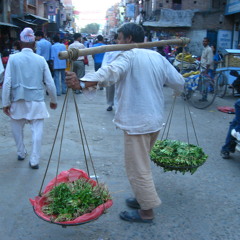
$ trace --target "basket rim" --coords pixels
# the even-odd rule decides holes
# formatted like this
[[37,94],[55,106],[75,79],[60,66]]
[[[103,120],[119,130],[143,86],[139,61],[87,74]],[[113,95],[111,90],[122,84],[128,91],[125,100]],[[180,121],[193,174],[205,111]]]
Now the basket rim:
[[93,219],[87,221],[76,223],[68,223],[60,222],[56,222],[42,218],[40,215],[39,216],[35,210],[34,206],[33,205],[33,210],[36,215],[41,219],[49,223],[55,224],[57,225],[61,225],[62,227],[73,226],[83,225],[84,224],[97,220],[100,216],[97,217]]
[[204,162],[198,165],[191,165],[181,166],[167,165],[163,163],[159,162],[155,161],[157,160],[151,159],[154,163],[164,168],[175,169],[192,169],[197,168],[203,165],[204,163]]

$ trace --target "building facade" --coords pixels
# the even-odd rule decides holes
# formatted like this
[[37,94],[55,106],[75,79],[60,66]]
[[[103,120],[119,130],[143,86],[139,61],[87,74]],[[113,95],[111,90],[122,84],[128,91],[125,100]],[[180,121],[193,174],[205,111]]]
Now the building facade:
[[2,54],[4,50],[10,51],[15,40],[19,39],[19,34],[22,29],[26,27],[31,27],[34,31],[39,30],[44,32],[46,37],[52,38],[54,34],[59,34],[62,39],[66,33],[72,34],[74,31],[74,9],[71,0],[2,0],[0,3],[0,53]]
[[[216,45],[217,49],[220,51],[227,48],[236,48],[240,41],[239,34],[240,2],[237,0],[206,0],[204,1],[196,0],[121,0],[117,11],[121,13],[121,18],[118,19],[117,26],[119,26],[123,23],[132,21],[141,24],[144,28],[149,41],[168,39],[183,37],[188,37],[192,40],[188,46],[189,51],[196,55],[201,55],[202,41],[203,37],[209,37],[211,45]],[[124,12],[120,10],[124,8]]]

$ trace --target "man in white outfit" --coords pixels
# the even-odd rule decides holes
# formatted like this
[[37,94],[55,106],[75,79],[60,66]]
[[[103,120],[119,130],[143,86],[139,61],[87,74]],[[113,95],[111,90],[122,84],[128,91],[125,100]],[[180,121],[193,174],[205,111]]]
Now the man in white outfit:
[[32,135],[32,149],[29,164],[32,169],[38,169],[43,129],[44,119],[49,117],[46,105],[44,101],[45,85],[50,97],[50,109],[57,109],[57,102],[56,89],[47,62],[43,57],[36,54],[33,51],[35,47],[35,38],[33,30],[30,28],[26,28],[20,33],[21,47],[21,52],[11,55],[8,62],[5,73],[5,77],[2,92],[2,101],[4,113],[10,117],[13,136],[15,140],[17,147],[18,160],[24,160],[27,152],[24,145],[23,136],[23,129],[25,124],[28,123],[31,125]]
[[[73,72],[66,72],[66,82],[68,87],[81,90],[96,86],[99,88],[109,86],[115,83],[115,94],[117,101],[115,113],[113,121],[117,127],[124,131],[125,165],[126,172],[135,197],[126,199],[126,204],[132,208],[137,208],[137,210],[127,211],[120,212],[120,218],[127,221],[134,222],[138,222],[151,223],[154,217],[153,209],[161,204],[161,200],[158,196],[153,180],[150,164],[149,153],[154,144],[163,125],[164,103],[164,84],[166,84],[178,93],[182,93],[184,86],[184,79],[170,63],[168,60],[156,52],[151,50],[137,48],[120,53],[110,64],[101,67],[98,71],[93,74],[84,76],[80,81]],[[144,31],[141,26],[134,23],[127,23],[118,29],[118,44],[124,44],[144,42]]]

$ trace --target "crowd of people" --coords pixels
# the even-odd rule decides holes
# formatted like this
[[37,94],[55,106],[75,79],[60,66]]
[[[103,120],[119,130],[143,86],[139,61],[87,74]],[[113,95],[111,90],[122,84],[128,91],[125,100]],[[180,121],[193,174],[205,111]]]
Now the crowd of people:
[[[58,56],[59,52],[73,48],[82,49],[89,47],[86,43],[86,39],[84,39],[80,33],[73,34],[73,41],[61,41],[59,35],[55,35],[51,42],[45,38],[43,31],[34,31],[30,28],[25,28],[20,35],[20,40],[14,43],[14,51],[7,57],[6,62],[0,61],[0,74],[2,90],[2,100],[3,110],[5,114],[11,117],[11,125],[12,131],[17,147],[17,158],[20,162],[26,158],[27,152],[24,144],[23,133],[24,126],[27,122],[31,125],[32,133],[32,149],[29,164],[32,169],[38,169],[39,167],[41,145],[43,129],[43,119],[50,117],[44,101],[45,95],[45,90],[50,99],[50,109],[57,109],[57,97],[67,93],[67,89],[65,78],[65,72],[68,68],[67,60],[61,60]],[[82,78],[85,74],[85,57],[79,57],[73,64],[73,71],[77,74],[78,78]],[[91,47],[97,46],[103,38],[100,34],[96,40],[96,44]]]
[[[115,110],[113,122],[124,134],[124,160],[127,176],[133,191],[134,197],[126,198],[126,205],[134,209],[130,211],[124,211],[119,214],[120,218],[126,221],[133,222],[151,223],[154,217],[154,208],[160,205],[161,201],[156,190],[151,170],[149,154],[163,126],[164,117],[164,88],[165,84],[174,90],[174,94],[177,95],[183,92],[185,81],[183,77],[170,62],[167,57],[171,47],[162,49],[166,56],[162,56],[159,52],[148,49],[140,49],[136,48],[126,51],[111,52],[106,54],[93,54],[95,72],[89,75],[85,75],[84,57],[78,57],[73,63],[73,71],[67,71],[67,61],[58,59],[58,52],[73,48],[82,49],[88,47],[87,39],[82,38],[81,33],[75,33],[72,44],[61,43],[58,35],[54,36],[52,44],[47,40],[42,32],[35,32],[30,28],[25,28],[20,35],[20,51],[10,55],[6,66],[2,94],[2,103],[4,113],[11,118],[11,126],[17,149],[17,158],[20,162],[25,159],[27,154],[23,137],[23,128],[26,123],[31,124],[32,134],[32,148],[29,165],[33,169],[39,169],[41,145],[44,119],[50,117],[44,101],[46,90],[49,95],[51,109],[57,109],[57,95],[66,94],[67,87],[72,89],[77,93],[96,87],[100,90],[107,86],[108,111],[112,111],[114,106]],[[119,28],[114,43],[120,44],[143,43],[145,37],[144,30],[140,25],[133,23],[126,23]],[[229,158],[229,153],[238,150],[238,141],[240,144],[240,125],[239,100],[235,103],[236,115],[230,126],[226,142],[221,151],[223,158]],[[211,67],[213,63],[213,52],[209,45],[208,38],[203,38],[203,49],[201,61],[201,71],[211,75]],[[99,35],[92,47],[105,45],[103,36]]]

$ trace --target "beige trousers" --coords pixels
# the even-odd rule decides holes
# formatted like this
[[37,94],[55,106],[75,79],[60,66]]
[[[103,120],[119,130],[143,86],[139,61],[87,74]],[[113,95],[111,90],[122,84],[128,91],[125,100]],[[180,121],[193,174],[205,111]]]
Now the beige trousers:
[[125,166],[127,175],[133,191],[136,198],[140,205],[142,210],[148,210],[158,206],[161,204],[161,201],[157,194],[153,180],[151,168],[150,163],[149,153],[154,144],[157,139],[159,132],[157,132],[140,135],[128,135],[125,131],[124,134],[125,160]]

